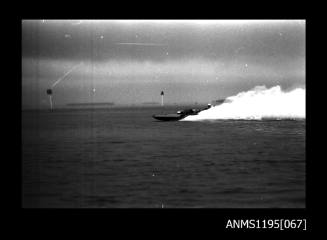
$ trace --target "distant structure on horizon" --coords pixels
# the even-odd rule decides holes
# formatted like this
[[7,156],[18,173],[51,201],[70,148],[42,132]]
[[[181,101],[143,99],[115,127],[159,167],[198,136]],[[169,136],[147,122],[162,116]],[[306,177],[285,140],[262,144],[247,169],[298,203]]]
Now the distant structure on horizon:
[[164,91],[161,91],[161,106],[165,105],[164,104],[163,101],[164,101],[163,97],[164,99]]
[[50,108],[51,112],[53,108],[52,99],[52,89],[47,89],[46,91],[47,95],[49,95]]

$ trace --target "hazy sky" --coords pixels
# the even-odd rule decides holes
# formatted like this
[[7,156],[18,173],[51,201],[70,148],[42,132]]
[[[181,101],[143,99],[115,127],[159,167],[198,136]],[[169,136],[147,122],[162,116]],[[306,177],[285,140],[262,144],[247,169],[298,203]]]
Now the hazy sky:
[[[23,20],[22,25],[22,94],[23,106],[41,107],[48,106],[47,88],[58,82],[53,88],[53,98],[55,105],[80,102],[112,102],[124,104],[139,104],[145,102],[161,102],[160,91],[165,91],[165,103],[206,103],[250,89],[258,85],[274,86],[279,85],[286,89],[305,85],[305,20],[240,21],[214,20],[171,20],[167,21],[149,20],[138,21],[124,20],[93,21],[89,20]],[[71,72],[61,80],[60,79],[73,68]]]

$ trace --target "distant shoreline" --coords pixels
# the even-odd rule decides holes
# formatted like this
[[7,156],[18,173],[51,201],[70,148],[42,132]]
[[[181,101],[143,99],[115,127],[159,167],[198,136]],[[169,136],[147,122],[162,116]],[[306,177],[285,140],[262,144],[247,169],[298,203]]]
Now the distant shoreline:
[[116,104],[112,102],[98,102],[96,103],[69,103],[65,105],[68,106],[102,106],[107,105],[112,106]]
[[[164,108],[162,109],[174,107],[179,108],[197,108],[200,106],[205,106],[208,104],[206,103],[201,104],[199,103],[196,104],[192,103],[172,103],[168,104],[168,103],[163,106],[159,105],[146,104],[140,103],[142,104],[115,104],[111,105],[107,103],[94,104],[90,103],[82,104],[84,103],[72,103],[68,104],[54,106],[54,110],[66,110],[73,109],[71,110],[78,109],[106,109],[127,108]],[[34,111],[41,110],[39,111],[45,110],[49,110],[49,107],[45,106],[39,107],[26,106],[22,106],[21,110],[24,111]]]

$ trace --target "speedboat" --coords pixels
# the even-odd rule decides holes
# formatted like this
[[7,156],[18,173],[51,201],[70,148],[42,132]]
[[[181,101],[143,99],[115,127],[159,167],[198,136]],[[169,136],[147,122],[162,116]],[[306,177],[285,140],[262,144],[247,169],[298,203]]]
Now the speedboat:
[[176,112],[178,113],[164,114],[156,114],[152,116],[154,118],[161,121],[177,121],[182,119],[190,115],[197,115],[198,113],[211,107],[211,104],[207,104],[209,105],[206,108],[202,109],[187,109],[179,111]]

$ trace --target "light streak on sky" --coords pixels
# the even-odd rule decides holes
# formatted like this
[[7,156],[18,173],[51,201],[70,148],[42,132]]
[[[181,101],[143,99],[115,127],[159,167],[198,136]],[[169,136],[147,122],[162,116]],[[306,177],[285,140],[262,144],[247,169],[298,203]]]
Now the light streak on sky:
[[82,62],[74,66],[70,69],[61,77],[51,86],[53,87],[55,86],[60,82],[70,73],[76,68],[82,64],[84,64]]

